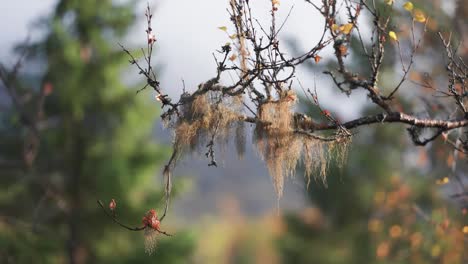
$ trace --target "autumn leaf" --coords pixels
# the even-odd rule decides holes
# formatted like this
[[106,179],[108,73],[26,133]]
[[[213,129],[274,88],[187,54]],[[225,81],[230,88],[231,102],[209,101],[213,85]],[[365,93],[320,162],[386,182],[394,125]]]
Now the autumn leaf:
[[390,5],[392,5],[394,1],[395,0],[385,0],[385,4]]
[[220,29],[222,31],[226,32],[227,31],[227,27],[225,26],[221,26],[217,28]]
[[403,6],[404,9],[408,11],[412,11],[414,7],[413,3],[411,2],[406,2]]
[[331,27],[332,31],[336,31],[340,28],[337,24],[333,24]]
[[389,253],[390,249],[390,244],[387,242],[385,241],[381,243],[377,246],[376,253],[376,255],[378,259],[383,259],[387,257]]
[[462,231],[464,234],[468,234],[468,226],[464,226],[462,230]]
[[315,63],[319,63],[319,62],[322,58],[323,57],[317,55],[313,57],[315,58],[314,59]]
[[232,39],[232,40],[237,38],[237,34],[232,34],[234,35],[230,35],[229,38]]
[[350,33],[353,27],[353,24],[351,23],[347,23],[349,24],[346,24],[340,27],[340,31],[347,35]]
[[416,20],[418,22],[422,23],[426,22],[426,17],[423,11],[419,10],[420,9],[415,9],[413,13],[414,20]]
[[401,226],[397,225],[393,225],[390,229],[389,231],[390,235],[392,238],[396,238],[400,237],[402,233],[402,229]]
[[450,182],[448,181],[450,181],[448,177],[443,177],[445,178],[439,179],[436,181],[437,186],[438,185],[444,185],[448,183]]
[[394,40],[394,41],[398,41],[398,38],[395,32],[394,31],[390,31],[388,34],[390,38]]

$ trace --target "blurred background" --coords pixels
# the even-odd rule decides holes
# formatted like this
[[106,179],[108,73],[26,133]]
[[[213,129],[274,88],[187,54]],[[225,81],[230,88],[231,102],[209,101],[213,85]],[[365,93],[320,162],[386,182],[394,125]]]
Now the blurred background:
[[[426,148],[414,147],[401,125],[372,126],[360,130],[353,139],[346,165],[341,169],[331,166],[325,183],[314,181],[308,186],[300,168],[296,176],[287,180],[283,198],[278,202],[268,171],[253,147],[248,147],[244,159],[239,159],[229,148],[219,151],[220,167],[208,167],[203,155],[186,155],[175,171],[175,188],[169,213],[161,228],[175,236],[158,238],[156,250],[152,255],[145,254],[144,233],[128,231],[114,224],[97,205],[96,200],[101,199],[106,203],[116,198],[118,218],[132,226],[139,226],[145,212],[152,208],[161,211],[164,205],[161,169],[171,152],[171,132],[163,129],[159,119],[160,106],[149,89],[135,95],[144,83],[117,43],[122,44],[137,54],[146,44],[144,1],[26,0],[2,2],[0,57],[2,80],[0,84],[0,263],[468,263],[468,234],[467,196],[452,196],[466,191],[466,158],[456,154],[439,139]],[[217,27],[229,26],[228,1],[174,1],[149,1],[154,12],[153,27],[157,40],[154,60],[162,86],[171,96],[178,97],[184,87],[191,92],[201,83],[214,76],[216,67],[212,54],[231,39]],[[424,78],[428,74],[443,83],[445,61],[434,31],[453,30],[457,40],[466,40],[468,9],[461,0],[445,1],[432,0],[412,2],[432,18],[422,48],[418,54],[412,81]],[[351,97],[338,93],[321,71],[334,66],[328,50],[321,54],[323,61],[306,63],[296,75],[307,88],[315,85],[322,104],[342,121],[375,111],[363,93],[354,93]],[[281,36],[287,51],[293,55],[307,51],[319,39],[323,21],[312,6],[303,1],[282,0],[278,14],[281,21],[292,10]],[[433,96],[414,84],[400,99],[401,107],[411,112],[424,112],[422,98]],[[401,38],[409,35],[408,16],[401,7],[404,2],[396,0],[394,20]],[[395,57],[389,47],[390,58],[384,62],[382,88],[398,79]],[[270,2],[266,0],[252,3],[260,23],[267,25]],[[318,110],[301,97],[299,108],[319,118]],[[466,43],[460,46],[460,54],[466,58],[468,49]],[[353,57],[353,67],[358,69],[362,60]]]

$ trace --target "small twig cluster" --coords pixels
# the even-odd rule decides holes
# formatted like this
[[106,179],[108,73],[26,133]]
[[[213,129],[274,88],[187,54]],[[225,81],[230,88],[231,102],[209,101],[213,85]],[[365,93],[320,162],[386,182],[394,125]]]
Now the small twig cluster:
[[148,254],[152,254],[154,251],[156,246],[158,235],[172,236],[172,235],[160,229],[162,219],[158,219],[157,213],[154,209],[150,209],[142,218],[142,226],[132,227],[125,224],[120,221],[117,217],[116,208],[117,210],[117,204],[115,200],[111,199],[107,210],[106,208],[101,200],[97,200],[98,204],[108,217],[112,219],[113,222],[122,227],[130,231],[143,231],[145,238],[145,249]]
[[160,224],[161,220],[157,218],[156,212],[152,209],[144,216],[142,221],[143,225],[138,227],[131,227],[121,222],[118,219],[116,215],[116,201],[112,198],[109,204],[109,210],[107,210],[101,200],[97,200],[97,202],[101,208],[106,214],[108,216],[117,224],[126,229],[132,231],[142,231],[146,228],[149,227],[156,230],[159,233],[168,236],[172,236],[168,233],[160,230]]
[[[207,148],[205,154],[209,161],[209,166],[217,166],[214,147],[217,142],[225,142],[229,134],[235,134],[243,142],[243,123],[255,124],[254,140],[260,154],[266,162],[280,198],[284,177],[294,173],[299,160],[303,161],[308,176],[316,171],[324,179],[331,150],[338,149],[339,159],[344,162],[347,147],[352,137],[350,130],[369,124],[398,123],[405,124],[412,140],[416,145],[425,145],[455,129],[464,129],[465,133],[447,141],[458,151],[466,153],[468,149],[466,130],[468,124],[466,75],[468,67],[452,47],[450,39],[441,38],[448,58],[447,69],[449,84],[447,88],[436,89],[454,100],[453,115],[436,118],[422,118],[407,112],[395,104],[397,96],[404,86],[412,69],[422,38],[417,39],[414,32],[425,33],[428,18],[419,10],[412,13],[411,37],[409,41],[410,55],[404,56],[398,38],[391,25],[392,14],[377,5],[375,1],[323,0],[318,4],[306,0],[324,19],[323,31],[317,43],[301,55],[290,57],[283,49],[279,35],[286,21],[278,22],[279,1],[272,0],[270,26],[266,27],[256,20],[248,0],[230,0],[229,9],[234,33],[228,36],[236,43],[223,45],[215,58],[217,67],[215,76],[197,87],[193,92],[184,91],[178,102],[169,97],[160,86],[151,64],[151,56],[156,40],[152,32],[151,23],[152,16],[149,6],[146,13],[148,41],[147,51],[143,51],[146,66],[141,65],[127,49],[122,47],[147,81],[145,87],[151,87],[156,93],[156,99],[161,102],[163,112],[161,116],[166,125],[175,132],[173,153],[164,169],[166,185],[166,205],[161,221],[166,214],[171,190],[171,173],[182,154],[203,147]],[[349,95],[358,90],[364,90],[371,101],[381,113],[361,117],[345,122],[340,121],[320,105],[316,92],[303,89],[305,97],[317,107],[326,121],[321,123],[303,113],[294,112],[294,106],[298,99],[295,91],[296,69],[310,59],[318,63],[322,58],[319,54],[326,46],[333,49],[336,68],[325,71],[339,91]],[[401,64],[402,76],[392,89],[382,89],[379,79],[387,49],[396,45]],[[353,71],[348,61],[353,42],[358,45],[367,62],[362,67],[368,70],[366,74]],[[363,13],[372,19],[370,35],[363,35],[361,25],[364,20]],[[223,84],[220,79],[227,74],[238,78],[229,85]],[[423,138],[422,130],[434,131],[430,138]],[[236,143],[239,153],[243,153],[244,143]],[[224,31],[228,31],[226,27],[219,27]],[[392,9],[386,5],[384,9]]]

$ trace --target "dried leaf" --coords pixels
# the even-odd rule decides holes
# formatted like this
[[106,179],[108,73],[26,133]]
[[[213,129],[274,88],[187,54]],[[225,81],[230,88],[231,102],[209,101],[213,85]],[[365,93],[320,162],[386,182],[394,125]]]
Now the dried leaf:
[[398,41],[398,38],[395,32],[394,31],[390,31],[388,34],[390,38],[394,40],[394,41]]

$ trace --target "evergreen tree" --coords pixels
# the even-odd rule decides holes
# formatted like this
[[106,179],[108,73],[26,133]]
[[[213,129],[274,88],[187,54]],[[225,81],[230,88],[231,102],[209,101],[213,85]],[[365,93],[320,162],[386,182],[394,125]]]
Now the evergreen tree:
[[[48,32],[42,41],[26,47],[45,71],[39,82],[41,86],[21,90],[24,95],[40,90],[47,93],[41,119],[44,128],[40,130],[38,152],[32,165],[19,168],[2,169],[0,205],[1,211],[7,213],[11,225],[0,225],[0,263],[138,263],[159,261],[174,263],[182,261],[192,252],[192,239],[190,234],[181,233],[171,239],[162,240],[154,256],[146,256],[143,250],[144,235],[120,228],[107,218],[96,203],[96,199],[116,199],[119,219],[131,225],[141,226],[141,219],[146,211],[161,204],[162,194],[153,179],[161,160],[167,157],[166,149],[154,143],[151,134],[157,112],[142,95],[136,96],[135,91],[122,83],[121,75],[128,66],[128,60],[117,44],[118,39],[124,36],[134,21],[133,4],[107,0],[93,1],[79,1],[61,0],[57,5],[51,19],[46,22]],[[27,138],[25,129],[19,134],[20,122],[13,111],[3,113],[0,129],[2,144],[1,156],[19,157],[22,139]]]

